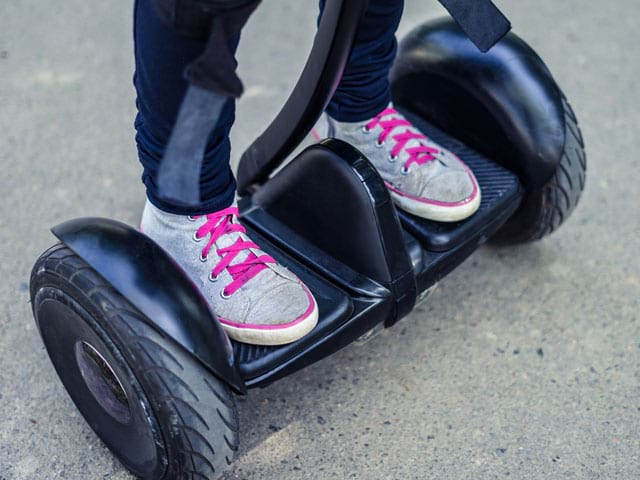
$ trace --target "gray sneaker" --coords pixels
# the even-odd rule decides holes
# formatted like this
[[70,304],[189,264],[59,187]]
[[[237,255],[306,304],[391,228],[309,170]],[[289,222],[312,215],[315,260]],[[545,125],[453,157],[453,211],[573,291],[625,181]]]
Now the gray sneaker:
[[398,207],[419,217],[442,222],[452,222],[462,220],[476,212],[480,204],[480,189],[472,172],[458,157],[427,138],[390,104],[387,108],[371,120],[352,123],[338,122],[324,113],[312,131],[312,135],[316,140],[331,137],[346,141],[363,153],[375,167],[386,184],[394,201]]
[[276,345],[290,343],[309,333],[317,325],[318,311],[316,301],[307,287],[292,273],[262,251],[259,246],[249,239],[244,228],[238,222],[238,211],[235,206],[203,216],[191,217],[171,214],[160,210],[147,201],[141,223],[141,230],[169,253],[184,269],[210,302],[214,311],[229,337],[241,342],[260,345]]

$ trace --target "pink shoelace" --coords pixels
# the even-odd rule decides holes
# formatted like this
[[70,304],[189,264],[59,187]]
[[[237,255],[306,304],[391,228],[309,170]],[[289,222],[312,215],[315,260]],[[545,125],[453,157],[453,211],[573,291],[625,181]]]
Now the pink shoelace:
[[[400,113],[393,108],[388,107],[366,124],[365,131],[372,131],[377,125],[383,129],[379,136],[377,141],[379,146],[383,144],[394,129],[403,126],[412,127],[412,124],[406,119],[399,117]],[[406,152],[409,156],[403,167],[406,173],[412,164],[422,165],[436,158],[434,154],[440,152],[437,148],[430,147],[421,143],[414,147],[406,148]],[[426,136],[418,132],[412,131],[408,127],[404,132],[391,136],[395,143],[390,155],[392,160],[397,158],[406,146],[412,140],[427,140]],[[396,116],[383,120],[383,117],[391,115]]]
[[[243,261],[230,265],[239,253],[252,248],[259,249],[258,244],[239,238],[233,244],[227,247],[216,249],[216,253],[222,258],[211,272],[211,279],[215,280],[225,268],[234,280],[221,291],[224,296],[230,296],[261,271],[266,268],[268,263],[277,263],[272,257],[266,254],[257,256],[251,250]],[[239,215],[238,208],[230,207],[206,216],[207,222],[196,231],[194,238],[197,242],[210,235],[209,241],[202,251],[202,259],[206,258],[218,239],[223,235],[235,232],[245,234],[245,228],[233,219]],[[191,219],[201,218],[198,216],[192,216]]]

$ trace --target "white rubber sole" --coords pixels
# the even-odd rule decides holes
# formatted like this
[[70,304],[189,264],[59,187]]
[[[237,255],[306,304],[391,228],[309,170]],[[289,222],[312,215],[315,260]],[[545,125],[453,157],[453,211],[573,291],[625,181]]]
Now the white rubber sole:
[[442,206],[418,201],[398,194],[390,189],[391,197],[396,205],[403,210],[414,215],[425,219],[442,222],[454,222],[463,220],[471,216],[478,210],[481,199],[481,194],[479,190],[474,199],[467,203],[454,206]]
[[232,339],[243,343],[266,346],[273,346],[291,343],[303,337],[313,330],[318,321],[318,307],[316,302],[314,308],[308,317],[292,326],[272,329],[261,329],[246,327],[236,327],[220,322],[227,335]]

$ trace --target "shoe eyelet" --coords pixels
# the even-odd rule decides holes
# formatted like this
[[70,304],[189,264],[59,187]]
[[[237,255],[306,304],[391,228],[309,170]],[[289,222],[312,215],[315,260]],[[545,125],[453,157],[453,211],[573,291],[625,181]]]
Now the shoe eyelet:
[[376,141],[375,145],[377,149],[378,148],[382,148],[385,144],[384,140],[383,142]]
[[188,221],[193,222],[195,222],[197,220],[194,216],[188,215],[190,216],[187,216]]
[[365,124],[361,129],[362,133],[367,134],[371,133],[371,131]]
[[401,174],[404,175],[408,175],[409,171],[409,169],[405,167],[402,167],[401,170]]
[[208,280],[213,283],[213,282],[217,282],[218,278],[218,277],[213,274],[213,272],[210,272],[208,276]]
[[204,263],[205,262],[208,260],[208,255],[204,255],[202,252],[199,257],[199,260]]
[[205,237],[200,237],[197,235],[197,231],[195,231],[192,237],[192,240],[197,243],[198,243]]
[[391,163],[393,163],[397,161],[398,157],[397,155],[395,156],[390,154],[388,157],[388,161]]
[[232,296],[225,293],[225,289],[223,289],[220,291],[220,295],[222,299],[228,299]]

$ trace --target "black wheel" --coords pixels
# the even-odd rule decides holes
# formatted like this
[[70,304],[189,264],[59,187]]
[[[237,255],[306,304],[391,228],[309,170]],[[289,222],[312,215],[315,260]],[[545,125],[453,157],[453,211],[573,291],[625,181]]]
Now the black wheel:
[[497,244],[510,244],[527,242],[541,239],[555,230],[567,219],[577,204],[584,188],[586,175],[586,157],[582,135],[575,114],[564,96],[563,97],[566,137],[563,155],[555,174],[542,188],[530,191],[519,209],[496,234],[492,239]]
[[238,419],[233,397],[227,386],[213,376],[193,358],[147,324],[142,316],[133,306],[81,259],[65,246],[56,245],[44,253],[37,261],[32,272],[30,284],[33,313],[45,346],[57,372],[72,399],[91,427],[125,466],[142,479],[216,479],[231,462],[238,445]]

